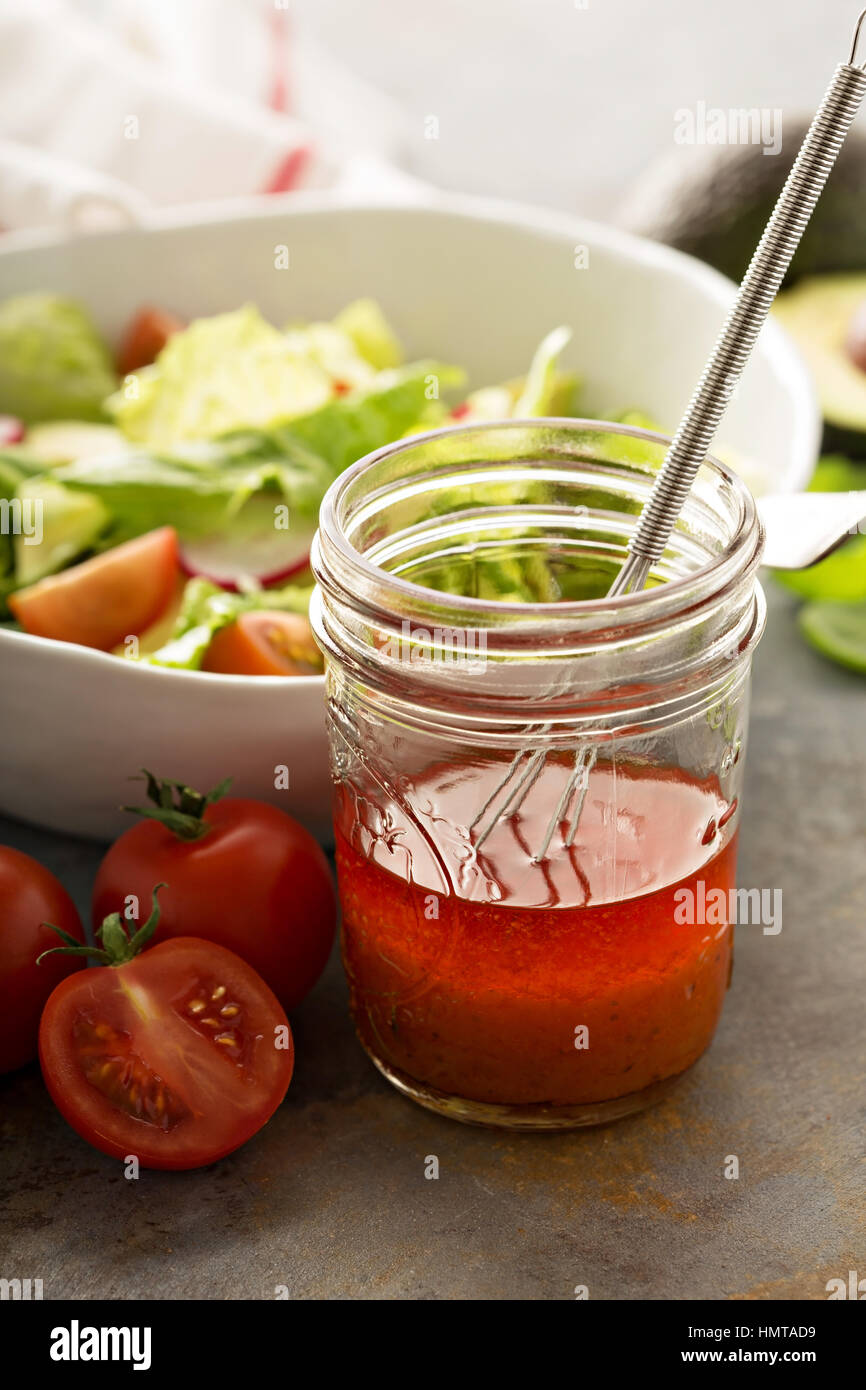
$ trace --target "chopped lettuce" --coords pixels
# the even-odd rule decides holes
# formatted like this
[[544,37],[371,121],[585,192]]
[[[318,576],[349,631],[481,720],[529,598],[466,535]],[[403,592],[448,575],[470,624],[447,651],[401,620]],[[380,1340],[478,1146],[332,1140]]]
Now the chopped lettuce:
[[371,389],[331,398],[322,408],[272,431],[272,437],[286,445],[301,444],[327,463],[334,476],[368,453],[402,437],[424,416],[430,403],[439,401],[441,392],[461,386],[465,374],[458,368],[431,361],[423,361],[378,373]]
[[358,353],[377,371],[400,366],[404,360],[403,349],[376,301],[366,298],[354,301],[338,314],[333,324],[351,339]]
[[449,556],[446,562],[439,562],[425,573],[413,573],[413,579],[426,586],[451,594],[507,603],[555,603],[561,596],[560,588],[547,557],[526,547],[516,533],[511,544],[495,549],[468,550],[462,554]]
[[358,351],[352,339],[333,324],[323,322],[289,328],[285,334],[285,341],[292,352],[315,363],[327,374],[330,394],[336,389],[343,391],[353,388],[366,388],[376,380],[377,371]]
[[662,427],[655,419],[639,409],[630,408],[609,417],[612,422],[657,433],[665,433]]
[[139,659],[146,664],[172,667],[176,669],[199,669],[210,642],[216,631],[233,620],[239,610],[236,605],[238,596],[225,591],[205,578],[193,578],[187,582],[172,634],[165,644]]
[[215,438],[238,430],[264,428],[316,409],[327,401],[333,392],[332,378],[321,364],[264,319],[253,305],[235,311],[195,321],[171,337],[153,364],[131,375],[108,401],[106,406],[127,437],[155,448],[172,447],[181,441]]
[[245,503],[258,496],[270,495],[275,502],[285,501],[293,517],[314,518],[328,484],[347,465],[368,452],[401,437],[425,413],[429,397],[463,380],[455,369],[427,362],[376,374],[372,387],[329,398],[328,405],[270,431],[247,430],[216,440],[181,443],[160,450],[129,445],[119,451],[77,460],[55,468],[51,476],[65,487],[98,498],[111,513],[112,526],[107,540],[112,544],[166,524],[174,525],[183,540],[217,535],[243,524]]
[[536,350],[525,378],[500,385],[480,388],[472,392],[458,412],[459,420],[466,423],[507,418],[532,418],[544,416],[563,416],[573,413],[574,401],[580,381],[575,374],[562,371],[558,366],[558,359],[573,335],[568,327],[560,326],[547,334]]
[[278,455],[308,462],[322,492],[331,478],[360,456],[398,438],[418,425],[442,391],[461,385],[464,376],[459,369],[429,361],[380,369],[372,363],[399,356],[396,346],[382,348],[388,325],[361,301],[347,311],[346,326],[319,322],[281,332],[266,322],[253,306],[193,323],[170,339],[153,365],[131,376],[107,404],[126,437],[145,446],[149,452],[177,460],[179,447],[190,441],[212,441],[258,433],[276,443]]
[[470,393],[463,405],[457,413],[461,424],[512,418],[515,393],[515,386],[501,385],[480,388]]
[[0,303],[0,413],[12,415],[27,423],[59,419],[92,420],[103,418],[103,402],[117,383],[108,351],[87,314],[76,302],[51,294],[37,293],[17,296]]
[[198,577],[187,582],[173,632],[169,640],[156,650],[137,658],[146,664],[181,669],[196,670],[200,668],[208,647],[216,632],[235,620],[241,613],[254,610],[287,611],[307,615],[312,587],[288,586],[282,589],[264,590],[241,594],[227,592],[207,579]]
[[285,501],[294,513],[314,516],[331,476],[325,463],[291,440],[277,442],[265,435],[249,434],[211,444],[178,448],[169,456],[134,449],[78,461],[55,469],[52,476],[68,488],[82,490],[101,499],[113,517],[112,544],[166,524],[174,525],[181,538],[201,537],[231,527],[247,500],[262,492],[272,493],[275,502]]
[[319,322],[301,326],[289,325],[286,331],[289,342],[319,363],[340,388],[369,386],[378,372],[402,366],[404,359],[403,350],[377,303],[371,299],[359,299],[348,305],[331,323]]
[[[49,540],[39,559],[51,572],[89,549],[102,549],[164,525],[174,526],[189,552],[251,553],[278,503],[287,503],[295,540],[312,532],[325,489],[342,470],[366,454],[414,433],[455,422],[562,416],[572,412],[579,379],[559,364],[572,332],[558,326],[539,343],[524,377],[475,390],[453,411],[453,394],[466,383],[462,369],[430,360],[405,363],[401,345],[374,300],[358,299],[331,321],[273,326],[252,306],[194,321],[169,339],[153,364],[129,375],[118,389],[104,349],[80,309],[50,296],[32,296],[0,306],[0,410],[51,423],[30,431],[21,444],[0,454],[0,496],[41,498]],[[455,592],[504,601],[551,602],[596,591],[604,576],[580,576],[576,587],[537,546],[537,535],[518,526],[494,547],[477,548],[470,530],[464,548],[419,567],[418,581]],[[229,592],[204,577],[188,580],[132,660],[178,669],[198,669],[215,633],[250,609],[283,609],[306,614],[310,590],[298,583],[267,591],[234,579],[243,592]],[[11,323],[30,327],[23,336],[31,351],[20,389],[34,398],[26,412],[13,404],[6,347]],[[21,571],[35,558],[0,534],[0,595],[24,581]],[[533,483],[488,485],[470,504],[517,504]],[[634,441],[634,456],[654,461],[660,449]],[[444,491],[436,509],[471,505]],[[232,579],[232,571],[198,561],[199,570]],[[623,453],[622,442],[599,437],[599,448]],[[652,424],[633,411],[623,421]],[[113,423],[82,426],[81,421],[106,419]],[[43,355],[50,369],[46,391]]]
[[573,374],[561,372],[558,368],[558,359],[572,337],[572,330],[565,326],[559,326],[546,335],[535,352],[521,391],[514,404],[512,412],[515,418],[568,414],[579,379]]
[[[611,436],[599,436],[599,450],[602,456],[621,461],[648,465],[654,469],[659,468],[663,462],[667,446],[652,442],[619,434]],[[632,408],[608,417],[612,422],[659,433],[663,432],[662,427],[648,415],[637,409]]]

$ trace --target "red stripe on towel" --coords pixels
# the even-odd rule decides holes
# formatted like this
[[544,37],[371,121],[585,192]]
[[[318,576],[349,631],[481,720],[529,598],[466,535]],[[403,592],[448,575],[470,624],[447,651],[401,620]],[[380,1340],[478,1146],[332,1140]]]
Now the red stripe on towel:
[[270,42],[269,47],[271,68],[270,87],[267,103],[271,110],[287,115],[292,109],[289,78],[290,60],[290,37],[288,15],[285,10],[275,9],[269,17]]
[[295,187],[300,180],[311,154],[310,148],[306,146],[300,146],[290,152],[281,160],[270,179],[264,187],[263,192],[268,193],[280,193],[288,191]]

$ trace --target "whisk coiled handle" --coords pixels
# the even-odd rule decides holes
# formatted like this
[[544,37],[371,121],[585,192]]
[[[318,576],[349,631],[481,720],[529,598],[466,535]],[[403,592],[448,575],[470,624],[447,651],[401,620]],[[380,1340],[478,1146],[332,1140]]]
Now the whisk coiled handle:
[[643,587],[652,564],[661,557],[696,474],[706,456],[718,426],[848,132],[866,93],[866,70],[853,64],[859,32],[859,24],[850,62],[839,65],[819,107],[741,285],[735,301],[666,456],[629,547],[629,555],[610,591],[612,595]]

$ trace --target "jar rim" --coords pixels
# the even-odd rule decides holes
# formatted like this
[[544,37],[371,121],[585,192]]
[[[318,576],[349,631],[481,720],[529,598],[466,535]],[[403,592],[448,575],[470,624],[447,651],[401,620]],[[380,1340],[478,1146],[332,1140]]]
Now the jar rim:
[[[737,473],[710,453],[703,464],[729,486],[739,505],[739,519],[729,544],[705,564],[680,577],[629,594],[549,603],[496,600],[462,595],[457,598],[462,612],[491,620],[550,619],[554,608],[558,622],[599,618],[614,606],[620,624],[651,622],[693,603],[698,590],[705,598],[758,567],[764,543],[764,531],[752,492]],[[458,424],[412,435],[372,451],[350,466],[331,484],[323,500],[312,553],[314,573],[321,586],[325,547],[338,553],[340,564],[359,581],[354,595],[386,581],[389,591],[413,607],[422,606],[427,612],[454,602],[456,597],[403,578],[371,561],[349,541],[340,520],[340,507],[348,491],[373,464],[438,440],[510,431],[547,430],[600,433],[670,446],[670,435],[614,421],[572,417],[533,417]],[[345,591],[344,576],[338,585]]]

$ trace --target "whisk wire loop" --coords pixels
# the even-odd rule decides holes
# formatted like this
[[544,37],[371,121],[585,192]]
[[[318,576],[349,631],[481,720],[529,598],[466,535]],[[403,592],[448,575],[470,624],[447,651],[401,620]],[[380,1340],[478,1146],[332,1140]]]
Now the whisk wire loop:
[[[720,422],[866,92],[866,63],[855,64],[866,8],[856,22],[849,63],[839,64],[822,100],[749,265],[737,295],[642,510],[623,565],[608,593],[612,597],[642,590],[655,563],[662,557],[695,477],[707,454]],[[472,824],[474,830],[489,810],[491,817],[476,837],[476,849],[482,845],[498,821],[517,810],[543,771],[545,752],[524,749],[515,758]],[[570,805],[574,806],[562,840],[565,848],[572,847],[587,791],[587,779],[598,752],[588,743],[577,748],[573,764],[535,860],[543,860]],[[542,725],[535,734],[546,732],[549,726]],[[505,800],[493,808],[502,794]]]

